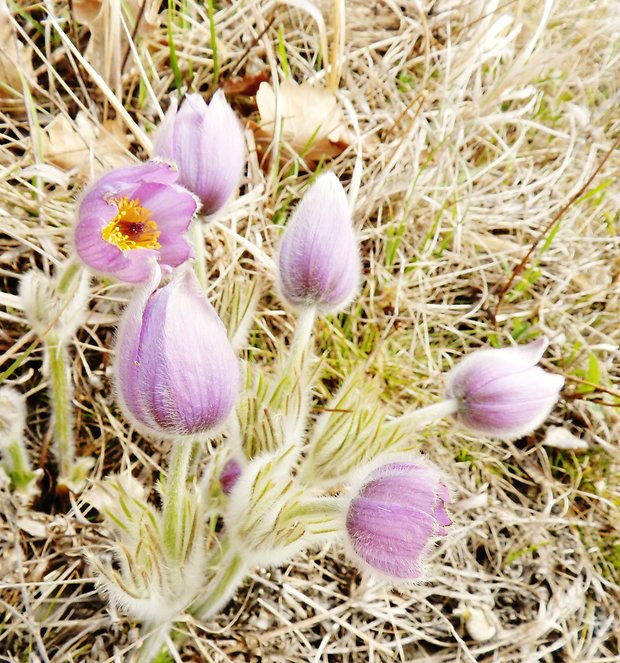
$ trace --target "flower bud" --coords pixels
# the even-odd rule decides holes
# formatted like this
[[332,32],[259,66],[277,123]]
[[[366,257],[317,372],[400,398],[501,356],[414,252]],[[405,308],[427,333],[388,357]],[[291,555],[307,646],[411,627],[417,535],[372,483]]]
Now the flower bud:
[[343,308],[354,296],[358,288],[360,273],[360,254],[352,224],[346,195],[337,177],[331,171],[320,176],[304,196],[284,231],[279,254],[280,288],[284,299],[296,306],[315,306],[324,311],[333,311]]
[[202,213],[209,215],[215,213],[228,201],[239,185],[245,163],[245,148],[243,132],[238,119],[226,101],[222,91],[217,91],[208,106],[200,94],[188,94],[179,109],[177,100],[173,98],[154,142],[153,155],[174,162],[180,171],[179,183],[194,193],[202,201]]
[[223,423],[235,405],[239,384],[238,360],[228,340],[225,327],[206,298],[192,270],[186,269],[177,272],[169,284],[159,289],[160,273],[156,265],[151,279],[134,297],[125,311],[119,328],[114,379],[119,402],[128,417],[139,428],[157,436],[197,435],[212,429]]
[[449,493],[438,467],[417,458],[415,462],[407,461],[393,462],[380,466],[365,477],[361,486],[350,501],[346,516],[346,529],[349,552],[362,567],[392,580],[419,580],[424,576],[423,564],[435,537],[447,535],[446,528],[452,523],[443,506],[450,501]]
[[242,473],[242,469],[239,463],[234,459],[230,459],[226,463],[220,475],[220,483],[224,494],[229,495],[237,482]]
[[517,347],[476,351],[459,363],[448,375],[446,395],[459,403],[455,417],[458,421],[475,432],[504,439],[514,439],[531,432],[542,424],[557,401],[564,382],[564,377],[544,371],[537,365],[549,342],[543,337],[532,343]]

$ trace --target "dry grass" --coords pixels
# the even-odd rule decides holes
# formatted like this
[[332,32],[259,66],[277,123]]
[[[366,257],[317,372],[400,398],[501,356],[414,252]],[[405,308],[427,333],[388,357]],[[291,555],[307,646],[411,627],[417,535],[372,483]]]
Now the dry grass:
[[[337,379],[374,352],[370,371],[384,379],[384,397],[395,413],[436,399],[442,392],[442,374],[463,354],[484,344],[501,345],[543,333],[551,338],[547,367],[568,377],[564,397],[547,424],[564,426],[590,446],[580,454],[543,445],[545,429],[512,444],[500,444],[442,425],[430,430],[418,443],[453,479],[457,501],[451,537],[433,554],[431,582],[400,593],[360,577],[336,547],[306,555],[285,568],[257,570],[218,619],[205,623],[183,620],[177,628],[189,636],[174,660],[239,661],[619,661],[620,505],[619,399],[620,154],[616,146],[589,188],[547,233],[502,300],[497,296],[528,249],[557,213],[584,185],[620,135],[620,7],[615,1],[351,1],[346,3],[346,44],[339,56],[341,97],[350,130],[359,127],[360,139],[324,165],[359,189],[354,212],[362,240],[366,281],[349,314],[321,320],[318,338]],[[69,254],[75,198],[85,180],[100,168],[99,141],[82,154],[75,172],[45,161],[42,131],[58,115],[73,120],[81,109],[98,132],[105,120],[115,120],[128,145],[114,148],[128,162],[148,155],[149,138],[175,85],[166,25],[170,21],[182,84],[206,91],[213,80],[213,58],[206,4],[183,0],[171,18],[164,7],[151,30],[137,30],[120,76],[125,37],[108,42],[99,58],[87,51],[88,33],[61,2],[9,2],[11,34],[26,46],[18,52],[6,37],[0,53],[19,60],[25,74],[16,98],[0,100],[1,369],[16,368],[6,379],[29,396],[28,442],[39,465],[49,466],[49,414],[41,355],[15,297],[20,274],[35,265],[50,271]],[[0,661],[113,661],[132,650],[139,635],[135,623],[108,612],[83,557],[84,548],[104,550],[106,534],[74,497],[54,498],[47,478],[37,508],[20,505],[6,489],[1,492],[0,601],[5,614],[0,635]],[[272,220],[298,198],[307,180],[303,160],[269,161],[252,150],[243,189],[209,237],[214,298],[226,280],[245,271],[262,276],[266,286],[254,337],[256,360],[270,362],[278,335],[290,332],[291,321],[273,294],[270,263],[280,230]],[[95,478],[128,466],[148,484],[155,478],[167,450],[139,439],[120,419],[110,395],[108,368],[114,321],[128,292],[124,286],[97,280],[87,323],[80,329],[73,362],[81,453],[96,456]],[[324,81],[317,24],[302,8],[268,0],[222,2],[215,15],[221,83],[265,72],[283,78],[286,66],[297,81]],[[483,608],[497,633],[487,640],[476,640],[465,627],[465,611]],[[252,95],[228,95],[243,117],[257,121]],[[590,390],[573,378],[592,378],[591,363],[598,365],[597,386]],[[331,44],[330,3],[320,3]],[[33,71],[28,74],[26,49],[33,49]],[[260,247],[251,253],[241,237]]]

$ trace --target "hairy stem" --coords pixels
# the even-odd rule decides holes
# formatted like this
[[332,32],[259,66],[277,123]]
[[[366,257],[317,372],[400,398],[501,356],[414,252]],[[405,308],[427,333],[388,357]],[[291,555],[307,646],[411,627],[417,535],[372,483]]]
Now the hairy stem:
[[404,429],[416,430],[429,424],[454,414],[458,411],[459,404],[457,399],[447,399],[440,402],[408,412],[401,416],[391,420],[386,424],[389,426],[398,426]]
[[73,432],[72,391],[73,393],[69,367],[69,355],[67,344],[55,336],[49,336],[45,342],[50,371],[53,417],[53,438],[61,477],[66,478],[70,476],[75,460],[75,444]]
[[191,442],[178,440],[173,443],[163,503],[163,537],[164,548],[171,561],[178,564],[181,560],[182,552],[184,548],[185,526],[185,519],[186,485],[189,465],[193,446]]
[[205,290],[207,286],[207,269],[206,265],[207,259],[204,231],[204,223],[200,218],[196,218],[193,222],[191,228],[191,237],[195,258],[193,267],[201,287]]
[[245,576],[247,567],[247,563],[242,556],[236,553],[231,553],[223,559],[220,567],[210,583],[206,593],[201,596],[190,609],[191,614],[195,615],[201,619],[206,619],[212,615],[223,606],[243,580]]

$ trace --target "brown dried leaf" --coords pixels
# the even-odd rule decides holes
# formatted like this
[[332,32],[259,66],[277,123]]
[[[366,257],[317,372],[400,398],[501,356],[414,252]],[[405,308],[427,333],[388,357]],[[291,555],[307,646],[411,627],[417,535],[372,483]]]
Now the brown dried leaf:
[[[282,137],[286,147],[294,154],[303,154],[306,160],[313,161],[336,156],[349,146],[354,138],[346,126],[336,95],[323,87],[315,87],[307,83],[299,84],[290,80],[285,80],[279,86],[279,100],[283,122]],[[275,126],[276,98],[272,86],[268,83],[262,83],[255,98],[260,115],[260,126],[257,131],[258,142],[273,138]]]
[[33,75],[32,56],[32,51],[19,41],[10,20],[10,13],[5,0],[0,0],[0,107],[23,106],[22,97],[22,76],[28,78]]
[[86,58],[112,88],[120,82],[120,68],[128,46],[128,40],[121,22],[121,13],[117,9],[121,7],[122,15],[131,33],[134,29],[137,19],[139,23],[135,37],[145,38],[152,35],[157,25],[159,1],[155,0],[124,0],[121,4],[110,0],[73,0],[73,14],[75,19],[89,28],[91,35],[85,54]]
[[109,169],[127,165],[131,162],[128,150],[131,140],[130,136],[126,133],[122,124],[117,120],[107,120],[101,125],[95,126],[85,113],[80,111],[73,121],[63,115],[56,118],[48,125],[43,133],[42,146],[44,159],[64,170],[74,170],[79,177],[88,178]]

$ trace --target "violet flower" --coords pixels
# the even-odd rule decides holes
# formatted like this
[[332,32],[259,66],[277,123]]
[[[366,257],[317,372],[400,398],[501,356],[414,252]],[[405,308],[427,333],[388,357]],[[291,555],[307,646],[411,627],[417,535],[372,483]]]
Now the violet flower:
[[360,277],[360,254],[352,223],[346,195],[338,179],[331,171],[320,176],[304,196],[288,224],[283,235],[279,254],[280,286],[283,297],[294,306],[315,306],[324,311],[332,311],[343,308],[354,296],[357,291]]
[[139,165],[113,170],[99,179],[88,189],[79,206],[78,221],[75,231],[75,246],[82,261],[94,271],[132,283],[145,281],[150,273],[150,263],[157,260],[163,268],[176,267],[192,256],[192,250],[185,236],[198,204],[193,195],[177,184],[178,172],[168,164],[148,162]]
[[415,462],[400,461],[382,465],[368,475],[350,503],[346,515],[346,529],[349,552],[361,567],[392,580],[413,581],[421,579],[424,574],[424,562],[436,536],[446,536],[451,521],[444,508],[450,501],[449,493],[438,467],[417,458]]
[[228,340],[225,327],[208,301],[191,269],[178,270],[169,284],[159,289],[160,275],[156,267],[150,279],[136,294],[123,314],[118,334],[116,363],[114,372],[115,386],[119,402],[127,417],[139,429],[161,437],[192,436],[211,430],[222,424],[235,405],[239,386],[239,363]]
[[564,381],[562,376],[546,372],[537,365],[549,342],[543,337],[532,343],[517,347],[476,351],[464,359],[448,374],[446,396],[458,400],[456,419],[471,430],[503,439],[514,439],[531,432],[543,423],[558,400]]
[[154,140],[153,155],[175,163],[180,173],[179,182],[195,194],[202,201],[202,212],[207,215],[213,214],[223,206],[237,189],[243,172],[246,158],[243,132],[238,119],[226,100],[222,91],[216,91],[208,107],[200,94],[188,94],[179,109],[177,100],[173,98],[164,120]]

